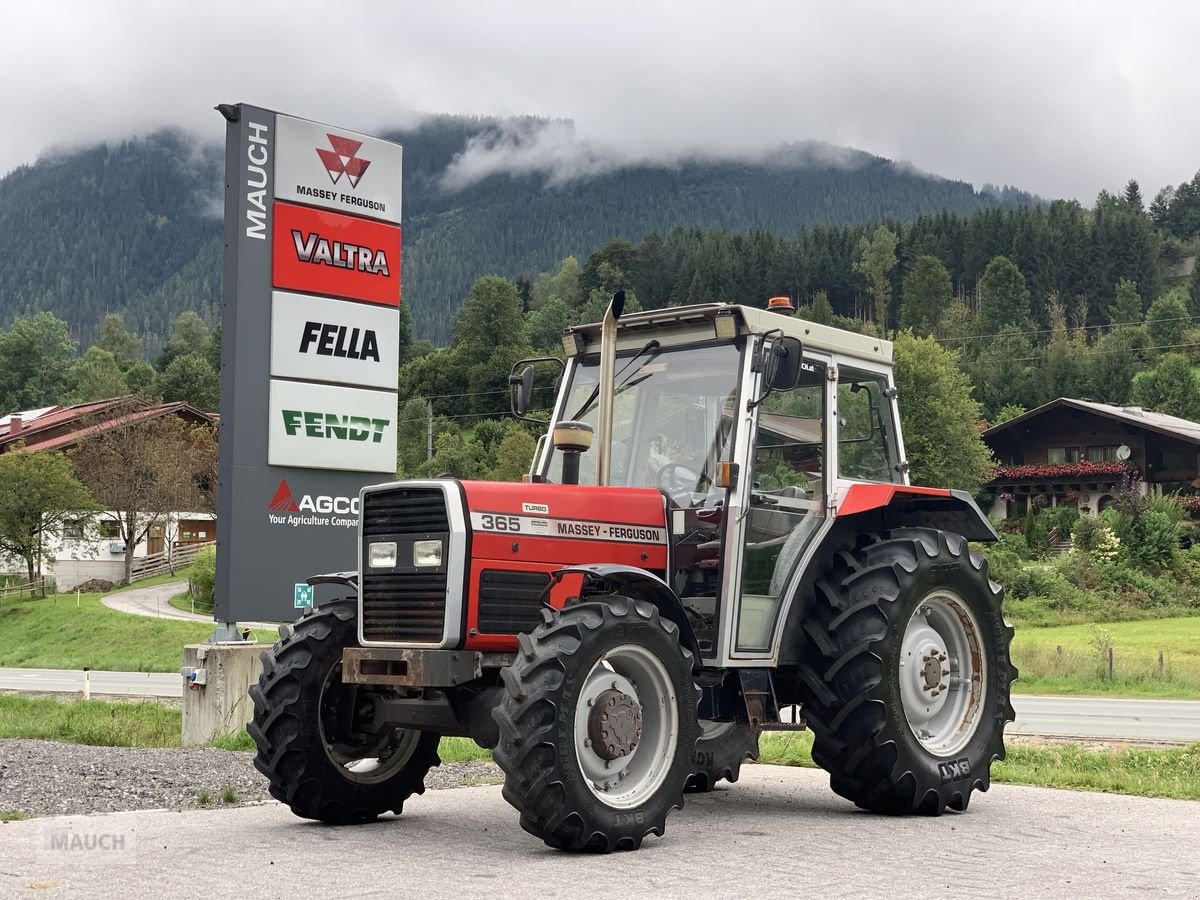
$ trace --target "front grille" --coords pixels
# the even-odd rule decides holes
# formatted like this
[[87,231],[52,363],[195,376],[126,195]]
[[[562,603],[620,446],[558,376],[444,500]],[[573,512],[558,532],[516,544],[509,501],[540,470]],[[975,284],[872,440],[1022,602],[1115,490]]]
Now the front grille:
[[450,528],[444,494],[441,490],[426,488],[396,488],[383,491],[366,493],[363,503],[363,536],[368,537],[449,532]]
[[437,643],[442,639],[445,614],[447,579],[446,574],[384,574],[365,577],[362,584],[363,636],[367,641],[387,641]]
[[480,632],[492,634],[513,634],[532,630],[541,620],[541,610],[547,597],[545,589],[551,577],[546,573],[485,570],[480,577],[478,622]]
[[[362,511],[362,552],[367,555],[370,543],[382,540],[397,542],[397,565],[391,570],[371,570],[366,559],[360,560],[363,640],[370,642],[442,643],[447,609],[450,528],[445,495],[441,489],[432,487],[398,487],[364,494]],[[441,539],[444,549],[443,565],[435,569],[415,568],[412,564],[413,541]]]

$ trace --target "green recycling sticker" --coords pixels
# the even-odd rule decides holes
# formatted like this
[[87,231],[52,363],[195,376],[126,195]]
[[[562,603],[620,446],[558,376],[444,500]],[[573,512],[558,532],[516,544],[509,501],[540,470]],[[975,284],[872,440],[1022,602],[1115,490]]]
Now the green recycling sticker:
[[294,586],[294,608],[307,608],[313,605],[314,590],[313,586],[302,583],[296,583]]

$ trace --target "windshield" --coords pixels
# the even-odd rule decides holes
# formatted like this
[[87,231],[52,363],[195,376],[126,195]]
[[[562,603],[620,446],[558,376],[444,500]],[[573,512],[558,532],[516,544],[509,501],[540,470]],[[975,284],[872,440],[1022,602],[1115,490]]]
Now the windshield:
[[[662,488],[684,505],[692,494],[703,495],[715,490],[718,462],[729,459],[730,410],[734,408],[739,372],[739,348],[731,343],[663,349],[653,340],[639,350],[617,354],[612,453],[610,480],[612,484]],[[563,414],[597,427],[599,356],[581,357],[573,369]],[[596,448],[581,456],[580,484],[596,483]],[[552,450],[546,477],[551,482],[561,481],[562,455]]]

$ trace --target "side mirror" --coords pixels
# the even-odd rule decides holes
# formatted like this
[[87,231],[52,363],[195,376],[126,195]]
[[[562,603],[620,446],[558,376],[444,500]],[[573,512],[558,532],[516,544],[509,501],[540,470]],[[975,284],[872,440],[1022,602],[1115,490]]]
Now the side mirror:
[[801,372],[802,345],[798,338],[792,337],[780,337],[773,341],[764,361],[764,381],[770,392],[784,392],[792,390],[798,384]]
[[798,338],[783,336],[777,329],[760,337],[754,361],[754,370],[763,372],[763,392],[758,398],[748,403],[748,410],[753,409],[762,403],[771,393],[789,391],[796,387],[800,379],[801,371],[802,345]]
[[516,389],[512,404],[515,415],[523,415],[528,410],[532,397],[534,377],[534,370],[532,366],[526,366],[519,375],[510,375],[509,381]]
[[511,393],[510,402],[513,416],[534,422],[525,415],[529,409],[533,399],[535,376],[534,366],[542,363],[554,365],[557,369],[555,380],[556,389],[564,368],[563,361],[555,357],[540,357],[517,361],[514,365],[508,378]]

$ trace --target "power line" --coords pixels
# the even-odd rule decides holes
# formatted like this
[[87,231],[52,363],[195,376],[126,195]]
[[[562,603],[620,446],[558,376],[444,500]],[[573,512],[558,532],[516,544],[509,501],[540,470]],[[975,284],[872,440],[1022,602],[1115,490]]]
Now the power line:
[[[1183,321],[1191,321],[1200,319],[1200,315],[1192,316],[1159,318],[1134,322],[1114,323],[1103,325],[1091,325],[1068,328],[1068,332],[1086,331],[1100,329],[1112,329],[1130,327],[1139,327],[1153,323]],[[940,343],[946,343],[980,341],[998,338],[1002,336],[1008,337],[1050,334],[1057,329],[1040,329],[1042,330],[1004,332],[982,335],[954,338],[947,338],[933,337]]]

